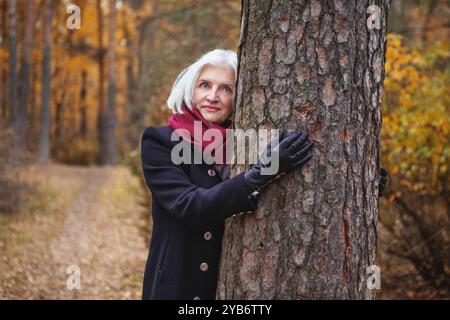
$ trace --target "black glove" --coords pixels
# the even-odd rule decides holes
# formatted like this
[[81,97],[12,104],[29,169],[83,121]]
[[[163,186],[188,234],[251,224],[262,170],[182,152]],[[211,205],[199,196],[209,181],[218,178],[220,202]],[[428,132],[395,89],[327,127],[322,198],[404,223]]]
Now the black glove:
[[380,173],[379,188],[379,192],[378,196],[381,197],[385,194],[384,193],[387,183],[388,179],[388,172],[384,168],[380,168]]
[[[281,134],[279,143],[271,142],[267,147],[256,164],[244,173],[244,176],[248,191],[250,193],[258,191],[274,179],[295,169],[305,164],[312,156],[311,151],[314,143],[308,141],[308,134],[304,132],[295,132],[288,135],[283,131]],[[278,157],[279,160],[278,171],[268,174],[268,168],[272,166],[271,158]]]

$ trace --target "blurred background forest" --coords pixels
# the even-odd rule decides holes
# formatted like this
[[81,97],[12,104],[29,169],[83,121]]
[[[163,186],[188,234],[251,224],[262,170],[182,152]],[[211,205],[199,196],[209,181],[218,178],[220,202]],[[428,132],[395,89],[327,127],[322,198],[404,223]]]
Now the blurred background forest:
[[[21,220],[28,219],[43,227],[52,219],[40,221],[35,214],[51,210],[49,199],[58,199],[62,188],[73,188],[74,200],[83,183],[80,176],[103,178],[105,173],[87,171],[83,168],[127,169],[131,176],[120,171],[115,182],[127,185],[126,190],[110,191],[124,201],[130,197],[144,208],[141,218],[144,247],[148,238],[148,205],[150,200],[141,177],[139,158],[139,143],[141,132],[146,126],[166,124],[169,112],[165,104],[173,82],[180,71],[205,52],[218,47],[237,50],[241,4],[239,0],[208,1],[196,0],[0,0],[0,253],[0,298],[47,298],[49,294],[31,294],[27,288],[17,289],[19,278],[39,279],[30,269],[1,275],[3,270],[16,268],[11,257],[25,243],[34,243],[33,229],[22,229]],[[382,164],[390,172],[387,193],[380,203],[379,262],[381,269],[382,288],[377,296],[381,299],[429,299],[450,297],[450,196],[449,192],[450,138],[450,43],[450,2],[442,0],[393,0],[390,13],[385,85],[383,97]],[[81,9],[81,29],[70,29],[72,11],[68,10],[73,3]],[[130,278],[134,288],[124,298],[136,298],[140,279]],[[71,175],[81,180],[71,187],[62,183]],[[27,264],[33,258],[21,257],[16,263]],[[17,238],[19,232],[31,232],[27,239]],[[70,207],[71,199],[58,205]],[[143,266],[141,256],[136,273]],[[61,214],[61,225],[68,218]],[[72,167],[79,171],[67,172]]]

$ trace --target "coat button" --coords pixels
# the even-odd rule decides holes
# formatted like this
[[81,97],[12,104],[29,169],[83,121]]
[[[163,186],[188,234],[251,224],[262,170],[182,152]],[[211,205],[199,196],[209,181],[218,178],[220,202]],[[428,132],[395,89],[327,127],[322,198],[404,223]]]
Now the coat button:
[[202,299],[198,296],[196,296],[192,299],[195,300],[200,300]]
[[212,233],[210,231],[206,231],[208,232],[205,232],[204,237],[205,240],[211,240],[212,238]]
[[215,170],[211,169],[208,170],[208,175],[211,176],[215,176],[216,174]]
[[208,264],[206,263],[201,263],[200,266],[200,270],[204,272],[206,272],[208,269]]

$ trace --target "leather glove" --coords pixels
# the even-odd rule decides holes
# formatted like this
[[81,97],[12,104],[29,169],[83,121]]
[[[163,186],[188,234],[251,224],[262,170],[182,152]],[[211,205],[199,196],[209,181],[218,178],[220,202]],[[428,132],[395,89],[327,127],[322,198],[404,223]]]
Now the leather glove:
[[382,168],[380,168],[380,172],[379,187],[379,192],[378,196],[381,197],[385,194],[384,193],[388,180],[388,173],[386,169]]
[[[258,161],[255,165],[244,173],[244,176],[247,187],[249,193],[260,190],[271,181],[278,177],[304,165],[312,156],[311,151],[314,144],[308,140],[308,134],[304,132],[295,132],[288,135],[283,130],[280,137],[280,143],[272,142],[268,145]],[[272,165],[276,166],[276,156],[278,159],[278,170],[273,170]]]

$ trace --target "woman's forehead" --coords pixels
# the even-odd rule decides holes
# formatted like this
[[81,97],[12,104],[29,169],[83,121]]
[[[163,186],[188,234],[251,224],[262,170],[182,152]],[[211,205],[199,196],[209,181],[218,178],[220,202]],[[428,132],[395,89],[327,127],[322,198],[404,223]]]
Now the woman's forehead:
[[234,77],[235,79],[234,71],[231,67],[225,66],[218,66],[206,65],[202,70],[198,78],[198,81],[207,81],[213,83],[220,82],[221,84],[234,85]]

